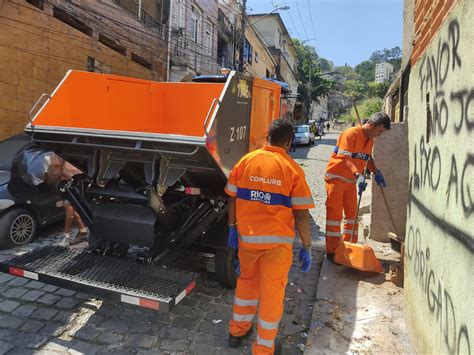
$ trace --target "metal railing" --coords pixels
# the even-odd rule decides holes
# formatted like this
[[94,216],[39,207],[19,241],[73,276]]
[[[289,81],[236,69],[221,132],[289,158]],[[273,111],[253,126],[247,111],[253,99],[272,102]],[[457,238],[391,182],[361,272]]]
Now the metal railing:
[[114,3],[119,6],[130,14],[140,22],[147,28],[152,31],[156,33],[163,38],[163,25],[155,18],[137,4],[131,0],[113,0],[113,4]]

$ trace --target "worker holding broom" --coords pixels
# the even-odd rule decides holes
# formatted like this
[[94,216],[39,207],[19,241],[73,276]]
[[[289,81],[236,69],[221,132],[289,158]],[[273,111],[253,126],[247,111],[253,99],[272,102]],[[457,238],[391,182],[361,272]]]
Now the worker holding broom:
[[[325,178],[327,195],[326,204],[326,250],[328,259],[333,263],[336,250],[342,237],[344,241],[350,241],[356,244],[358,240],[357,201],[357,187],[360,196],[365,189],[366,184],[364,179],[359,179],[364,173],[366,168],[375,175],[375,180],[381,187],[386,187],[386,183],[381,171],[377,169],[371,156],[374,143],[374,139],[390,129],[390,118],[381,111],[372,115],[366,123],[347,129],[339,136],[337,144],[326,168]],[[342,233],[341,228],[343,213],[345,218]]]
[[232,318],[230,322],[229,346],[234,347],[240,346],[244,337],[252,334],[252,322],[258,307],[257,336],[252,348],[253,354],[273,354],[275,347],[275,340],[283,310],[285,289],[293,257],[292,251],[296,228],[303,244],[298,256],[303,273],[311,268],[311,237],[309,208],[314,208],[313,200],[302,169],[287,153],[290,147],[293,136],[293,126],[289,120],[279,119],[271,123],[268,133],[268,145],[244,156],[233,169],[225,189],[230,198],[228,207],[229,225],[229,247],[237,249],[240,263],[240,271],[235,294]]

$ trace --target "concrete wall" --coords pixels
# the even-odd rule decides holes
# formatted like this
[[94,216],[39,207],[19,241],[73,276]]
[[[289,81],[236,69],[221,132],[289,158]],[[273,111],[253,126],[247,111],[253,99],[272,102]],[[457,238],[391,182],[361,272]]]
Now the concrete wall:
[[[409,113],[409,197],[405,254],[405,284],[406,318],[412,338],[420,353],[443,354],[474,354],[474,348],[474,184],[474,31],[474,8],[472,0],[458,0],[457,5],[448,12],[438,31],[432,35],[432,40],[425,51],[420,52],[415,44],[414,52],[416,61],[412,62],[408,97]],[[449,7],[449,2],[444,2],[444,6]],[[426,23],[433,23],[429,17]]]
[[[42,93],[51,93],[69,69],[88,70],[88,58],[93,58],[95,70],[99,69],[110,73],[155,80],[166,80],[166,65],[167,47],[164,41],[110,1],[98,3],[92,0],[82,1],[80,7],[75,7],[71,3],[55,0],[45,1],[43,10],[31,5],[24,0],[0,2],[0,140],[23,131],[28,118],[28,112]],[[89,27],[90,36],[53,17],[53,5],[69,13]],[[100,33],[107,36],[126,50],[122,54],[97,41]],[[138,55],[153,65],[151,70],[146,68],[132,60],[132,54]],[[101,13],[105,15],[99,20],[96,16]]]
[[396,228],[393,226],[379,186],[375,183],[372,184],[371,220],[370,227],[370,238],[379,241],[389,242],[387,234],[389,232],[395,233],[397,231],[400,237],[404,237],[407,213],[406,209],[408,198],[408,178],[409,174],[408,165],[408,144],[407,137],[408,131],[406,123],[392,123],[390,130],[375,140],[374,151],[374,159],[378,168],[382,171],[387,182],[387,186],[384,191],[390,209],[394,219]]

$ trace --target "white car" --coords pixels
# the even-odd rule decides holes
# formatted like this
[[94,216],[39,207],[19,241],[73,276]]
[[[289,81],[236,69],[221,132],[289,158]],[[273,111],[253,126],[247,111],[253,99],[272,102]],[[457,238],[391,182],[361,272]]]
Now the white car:
[[296,126],[294,127],[295,133],[295,143],[298,144],[305,144],[307,145],[314,144],[315,140],[315,137],[313,132],[311,132],[310,127],[309,125],[299,125],[301,126]]

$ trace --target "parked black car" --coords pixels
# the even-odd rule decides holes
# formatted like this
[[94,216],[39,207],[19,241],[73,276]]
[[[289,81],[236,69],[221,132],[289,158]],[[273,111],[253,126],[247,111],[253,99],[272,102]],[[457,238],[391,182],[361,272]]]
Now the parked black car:
[[64,213],[63,208],[56,207],[56,204],[61,198],[55,188],[44,183],[37,186],[33,186],[25,182],[16,171],[14,164],[14,159],[17,154],[30,145],[30,138],[25,134],[20,134],[0,142],[0,249],[3,249],[26,244],[32,241],[35,237],[39,228],[56,221],[64,217]]

